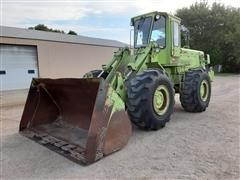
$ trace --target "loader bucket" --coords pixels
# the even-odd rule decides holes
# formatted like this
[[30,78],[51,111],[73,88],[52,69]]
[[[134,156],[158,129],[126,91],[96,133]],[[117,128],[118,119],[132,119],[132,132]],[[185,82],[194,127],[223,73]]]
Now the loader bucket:
[[121,99],[111,87],[102,78],[96,79],[75,79],[65,78],[63,79],[33,79],[26,102],[19,128],[20,133],[29,138],[66,157],[78,163],[90,164],[98,160],[104,156],[121,149],[125,145],[126,145],[131,135],[132,130],[130,121],[126,112],[124,109],[124,104]]

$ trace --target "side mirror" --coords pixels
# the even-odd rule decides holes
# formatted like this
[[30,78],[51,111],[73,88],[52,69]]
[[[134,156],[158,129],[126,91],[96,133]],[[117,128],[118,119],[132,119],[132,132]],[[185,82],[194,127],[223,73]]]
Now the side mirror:
[[206,64],[210,64],[210,58],[209,54],[206,54],[205,64],[206,62]]
[[130,26],[134,26],[134,20],[132,18],[130,21]]

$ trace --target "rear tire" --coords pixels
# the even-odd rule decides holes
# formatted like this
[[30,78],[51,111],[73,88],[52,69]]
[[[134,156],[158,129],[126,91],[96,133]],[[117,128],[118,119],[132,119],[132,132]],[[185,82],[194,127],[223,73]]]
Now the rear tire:
[[205,111],[209,104],[211,95],[211,86],[210,79],[208,75],[208,73],[203,70],[192,70],[185,73],[185,77],[181,88],[180,95],[180,99],[182,106],[183,107],[185,111],[192,112],[201,112]]
[[127,110],[131,120],[134,124],[142,129],[151,130],[157,130],[165,126],[165,125],[170,119],[171,114],[173,113],[174,103],[174,89],[172,84],[167,75],[160,70],[152,69],[145,71],[134,78],[130,81],[128,88],[128,97],[126,102]]
[[105,80],[106,78],[108,74],[109,73],[103,72],[101,71],[103,70],[93,70],[89,72],[84,74],[83,77],[84,78],[98,78],[100,74],[102,75],[100,77],[104,78]]

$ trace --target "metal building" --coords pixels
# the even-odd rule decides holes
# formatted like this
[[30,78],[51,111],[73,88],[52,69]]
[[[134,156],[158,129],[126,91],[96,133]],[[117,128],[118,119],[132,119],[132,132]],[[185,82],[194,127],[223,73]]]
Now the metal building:
[[9,27],[0,26],[0,76],[1,84],[0,91],[22,89],[26,89],[28,88],[33,77],[52,78],[60,78],[64,77],[79,78],[87,71],[100,68],[102,64],[106,63],[112,58],[113,52],[117,50],[120,46],[121,48],[127,45],[118,41],[87,37],[48,32]]

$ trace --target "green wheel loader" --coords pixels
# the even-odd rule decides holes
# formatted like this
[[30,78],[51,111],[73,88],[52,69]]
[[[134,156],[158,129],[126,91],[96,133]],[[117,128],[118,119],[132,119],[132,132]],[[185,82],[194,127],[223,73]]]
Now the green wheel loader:
[[83,78],[43,79],[45,78],[33,79],[25,106],[20,125],[20,133],[27,137],[76,162],[88,164],[92,163],[107,155],[112,153],[120,149],[127,144],[132,132],[132,126],[131,122],[141,129],[148,130],[157,130],[163,127],[169,121],[174,109],[174,97],[175,93],[179,93],[182,106],[187,112],[201,112],[205,111],[209,104],[211,93],[211,83],[214,75],[212,69],[207,66],[210,64],[210,58],[208,54],[203,54],[205,52],[189,49],[187,42],[185,48],[181,48],[181,30],[180,19],[170,14],[159,12],[152,12],[147,14],[134,17],[131,20],[131,24],[134,28],[134,48],[122,48],[115,52],[111,61],[107,64],[102,66],[102,70],[94,70],[85,74]]

